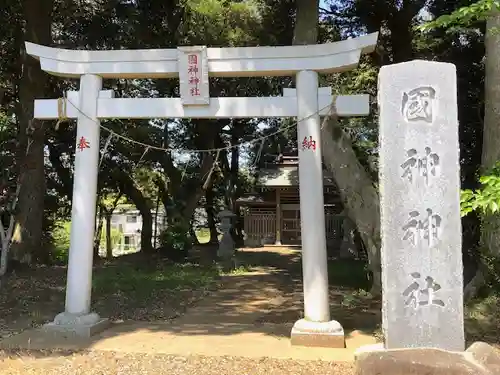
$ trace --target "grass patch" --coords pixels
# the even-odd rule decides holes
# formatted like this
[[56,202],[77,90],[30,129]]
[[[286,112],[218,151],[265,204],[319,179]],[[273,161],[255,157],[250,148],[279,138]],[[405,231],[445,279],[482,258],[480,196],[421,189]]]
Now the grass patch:
[[488,297],[472,301],[465,307],[465,325],[466,337],[468,345],[476,341],[484,341],[491,344],[500,345],[500,332],[498,328],[500,325],[500,295],[496,293],[488,296]]
[[183,313],[187,307],[204,296],[209,292],[217,288],[220,274],[216,267],[204,267],[193,264],[174,264],[161,262],[154,266],[129,264],[112,264],[95,270],[93,282],[93,296],[94,304],[93,309],[113,319],[152,321],[170,319]]
[[106,267],[96,272],[93,281],[93,291],[99,293],[107,293],[115,291],[120,291],[124,293],[133,293],[142,294],[159,289],[167,289],[171,291],[181,290],[187,288],[204,288],[213,283],[219,275],[215,268],[206,268],[191,264],[164,265],[161,269],[156,269],[136,267],[132,265],[123,265]]
[[244,265],[240,265],[234,269],[226,273],[228,275],[243,275],[252,272],[252,268],[250,265],[242,264]]
[[345,293],[341,302],[342,307],[349,308],[358,308],[362,307],[366,305],[367,301],[372,299],[374,297],[370,293],[362,289],[356,290],[349,293]]

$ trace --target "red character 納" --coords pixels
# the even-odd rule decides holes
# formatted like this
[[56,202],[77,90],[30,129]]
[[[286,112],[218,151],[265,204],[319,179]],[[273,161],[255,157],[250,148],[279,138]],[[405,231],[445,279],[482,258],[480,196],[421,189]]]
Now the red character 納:
[[312,136],[309,136],[309,141],[305,136],[302,144],[302,150],[311,149],[314,151],[316,150],[316,141],[312,139]]
[[302,143],[302,150],[308,149],[309,147],[309,143],[306,136],[305,138],[304,136],[304,139]]
[[310,136],[309,145],[309,147],[313,149],[314,152],[316,149],[316,141],[312,139],[312,136]]

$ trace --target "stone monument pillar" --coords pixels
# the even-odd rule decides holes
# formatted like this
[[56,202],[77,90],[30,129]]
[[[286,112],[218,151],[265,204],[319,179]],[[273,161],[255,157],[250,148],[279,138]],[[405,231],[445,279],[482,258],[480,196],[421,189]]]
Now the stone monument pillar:
[[220,224],[220,228],[222,232],[222,237],[219,244],[217,255],[220,259],[226,268],[231,267],[233,263],[234,259],[233,258],[235,254],[235,243],[231,233],[236,216],[232,211],[228,210],[224,210],[219,213]]
[[464,349],[463,285],[461,238],[459,155],[456,70],[454,64],[425,61],[413,61],[384,67],[380,70],[378,99],[380,128],[379,132],[380,156],[379,164],[381,211],[383,311],[383,326],[386,349],[418,347],[430,347],[460,351]]
[[358,250],[356,246],[355,240],[356,230],[356,226],[348,216],[344,210],[343,214],[344,218],[342,224],[342,238],[340,248],[339,257],[342,259],[352,259],[358,257]]

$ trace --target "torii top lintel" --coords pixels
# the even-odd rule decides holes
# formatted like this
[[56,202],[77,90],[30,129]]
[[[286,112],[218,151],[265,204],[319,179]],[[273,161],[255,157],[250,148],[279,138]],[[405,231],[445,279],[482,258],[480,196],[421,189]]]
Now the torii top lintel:
[[[291,76],[302,70],[312,70],[321,73],[333,73],[351,70],[357,66],[362,53],[371,53],[377,44],[378,32],[333,43],[324,44],[268,47],[207,48],[209,76],[218,77],[279,76]],[[94,74],[107,78],[173,78],[179,76],[178,57],[177,49],[108,50],[100,51],[68,50],[48,47],[32,43],[26,42],[27,53],[40,61],[42,70],[57,76],[78,78],[86,74]]]

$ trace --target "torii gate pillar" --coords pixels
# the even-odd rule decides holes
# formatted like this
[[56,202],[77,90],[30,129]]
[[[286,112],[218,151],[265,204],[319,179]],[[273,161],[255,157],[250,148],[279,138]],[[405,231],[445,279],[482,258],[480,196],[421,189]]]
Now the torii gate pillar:
[[339,322],[330,319],[327,258],[324,207],[323,178],[320,119],[318,100],[318,73],[314,71],[299,71],[296,77],[296,84],[298,116],[299,182],[301,229],[303,286],[304,296],[304,318],[296,322],[292,328],[291,337],[291,345],[317,346],[338,347],[343,348],[345,344],[343,328]]
[[102,330],[108,326],[108,319],[101,318],[98,314],[90,312],[91,298],[94,236],[96,221],[97,183],[99,164],[99,155],[100,121],[97,116],[97,107],[98,99],[102,86],[102,76],[91,74],[84,74],[80,79],[79,112],[77,122],[77,131],[75,155],[75,170],[74,175],[70,243],[67,277],[65,311],[57,315],[52,323],[47,324],[46,328],[67,331],[69,326],[77,334],[83,336],[91,336],[94,332]]

